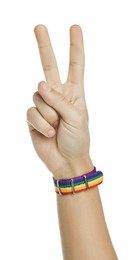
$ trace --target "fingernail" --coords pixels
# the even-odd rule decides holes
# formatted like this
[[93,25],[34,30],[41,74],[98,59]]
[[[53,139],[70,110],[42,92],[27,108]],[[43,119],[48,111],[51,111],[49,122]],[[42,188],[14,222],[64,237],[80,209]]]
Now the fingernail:
[[54,129],[50,129],[47,133],[48,137],[50,137],[54,136],[55,132],[55,130]]
[[52,91],[51,90],[51,88],[48,84],[47,86],[47,83],[43,83],[42,86],[43,91],[48,92]]

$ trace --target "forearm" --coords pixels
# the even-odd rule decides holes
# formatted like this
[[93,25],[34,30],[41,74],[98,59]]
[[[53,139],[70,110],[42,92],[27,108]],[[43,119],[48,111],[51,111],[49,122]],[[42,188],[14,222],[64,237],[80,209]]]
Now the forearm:
[[99,192],[98,187],[96,187],[86,191],[77,193],[74,195],[65,195],[61,197],[57,194],[57,199],[58,215],[60,231],[62,247],[63,252],[64,260],[78,260],[76,259],[85,260],[116,260],[117,258],[109,234],[105,220],[103,211]]

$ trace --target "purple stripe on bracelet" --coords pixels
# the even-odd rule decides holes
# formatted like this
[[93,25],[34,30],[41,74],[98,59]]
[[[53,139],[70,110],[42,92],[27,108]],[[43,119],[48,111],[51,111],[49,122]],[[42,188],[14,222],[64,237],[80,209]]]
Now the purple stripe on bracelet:
[[[94,177],[98,177],[101,172],[99,171],[94,172],[96,173],[91,173],[85,174],[88,180],[89,182],[91,178],[92,180]],[[77,178],[73,180],[74,182],[74,184],[76,184],[80,182],[84,182],[83,181],[85,182],[85,180],[83,176],[80,178],[78,176],[78,180]],[[61,181],[60,184],[61,186]],[[65,182],[65,184],[66,184],[66,183]]]
[[[103,173],[100,171],[95,172],[97,173],[91,173],[87,175],[86,173],[86,176],[88,181],[90,181],[91,178],[91,180],[95,177],[97,177],[101,174]],[[71,186],[71,178],[69,181],[69,179],[67,180],[59,180],[59,184],[60,188],[62,186],[67,186],[65,185]],[[80,184],[85,182],[84,177],[82,176],[80,177],[79,175],[78,180],[74,178],[73,181],[73,182],[75,185],[79,183]],[[57,181],[54,181],[54,182],[57,187]]]
[[[73,181],[75,184],[79,182],[83,182],[84,180],[83,174],[82,176],[80,176],[73,178]],[[94,172],[96,173],[91,173],[85,174],[88,179],[91,177],[95,177],[99,175],[99,172]],[[60,185],[63,184],[61,185],[66,184],[64,185],[68,184],[71,184],[71,180],[67,179],[69,180],[60,180],[59,183]]]
[[[94,168],[91,172],[81,175],[83,176],[73,177],[74,184],[79,183],[77,182],[82,182],[84,180],[83,175],[86,175],[87,178],[94,177],[98,176],[100,174],[98,173],[100,172],[96,171],[96,167],[94,167]],[[60,186],[64,184],[67,185],[71,184],[71,179],[61,179],[60,178],[59,183]],[[54,179],[54,176],[53,178],[55,186],[56,184],[57,186],[57,180]]]

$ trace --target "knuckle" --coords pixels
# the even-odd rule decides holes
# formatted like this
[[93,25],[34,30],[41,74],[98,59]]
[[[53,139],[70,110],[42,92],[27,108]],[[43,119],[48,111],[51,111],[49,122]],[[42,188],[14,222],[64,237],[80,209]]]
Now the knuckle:
[[33,99],[34,103],[38,100],[40,96],[37,90],[33,95]]
[[33,115],[35,108],[33,107],[31,107],[28,109],[26,115],[27,113],[27,118],[29,118]]
[[44,49],[51,48],[51,43],[47,44],[41,45],[39,45],[39,49]]
[[31,123],[35,120],[36,116],[36,112],[37,112],[35,107],[31,107],[27,110],[26,115],[26,121],[30,123]]
[[57,119],[58,121],[58,117],[55,111],[52,110],[46,114],[46,118],[45,119],[49,121],[50,124],[53,124]]
[[81,63],[76,61],[71,60],[70,62],[70,66],[75,67],[79,67],[84,68],[84,64]]
[[55,69],[57,67],[55,65],[45,64],[43,65],[43,69],[45,72],[50,71]]

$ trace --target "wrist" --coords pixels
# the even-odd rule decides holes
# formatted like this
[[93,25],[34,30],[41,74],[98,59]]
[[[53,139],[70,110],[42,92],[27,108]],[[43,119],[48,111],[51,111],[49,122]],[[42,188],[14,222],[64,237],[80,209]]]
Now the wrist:
[[94,168],[94,166],[90,157],[88,157],[90,156],[82,158],[73,160],[70,162],[66,162],[66,164],[59,168],[59,169],[52,173],[55,179],[67,179],[76,177],[89,172],[93,170]]

